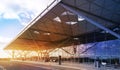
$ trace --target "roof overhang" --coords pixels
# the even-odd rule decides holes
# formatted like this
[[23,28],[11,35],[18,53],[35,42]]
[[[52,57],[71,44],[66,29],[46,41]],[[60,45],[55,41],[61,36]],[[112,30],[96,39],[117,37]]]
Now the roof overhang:
[[[74,8],[74,9],[78,10],[83,14],[92,19],[100,23],[106,27],[112,29],[110,30],[117,28],[119,24],[120,20],[120,16],[115,15],[118,14],[115,10],[113,14],[113,10],[109,9],[109,12],[110,14],[106,13],[107,11],[108,13],[108,8],[106,7],[102,8],[104,7],[98,3],[95,2],[90,0],[62,0],[61,2],[56,5],[51,9],[45,13],[44,13],[47,9],[44,10],[43,14],[45,15],[41,14],[31,22],[31,24],[26,27],[8,46],[4,49],[24,50],[40,50],[56,48],[61,47],[69,46],[75,44],[86,43],[102,41],[107,40],[115,39],[117,38],[108,33],[93,25],[87,21],[86,22],[85,18],[79,17],[74,13],[61,6],[61,3],[69,6]],[[111,18],[108,16],[113,16],[118,17],[117,19]],[[116,30],[115,32],[120,33],[120,30]],[[105,13],[100,12],[101,11],[105,12]]]

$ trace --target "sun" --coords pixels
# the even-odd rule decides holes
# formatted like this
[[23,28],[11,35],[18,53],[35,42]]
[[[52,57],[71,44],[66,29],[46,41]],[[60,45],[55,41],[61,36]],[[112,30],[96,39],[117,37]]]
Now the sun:
[[0,58],[10,58],[10,56],[7,52],[2,49],[0,49]]

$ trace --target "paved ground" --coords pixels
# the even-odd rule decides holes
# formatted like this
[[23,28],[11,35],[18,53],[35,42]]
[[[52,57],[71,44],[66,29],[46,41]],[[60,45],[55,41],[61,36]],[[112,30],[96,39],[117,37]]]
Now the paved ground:
[[49,65],[45,64],[47,65],[35,63],[22,62],[16,61],[0,61],[0,70],[80,70],[78,69],[74,69],[63,67],[55,66]]
[[93,65],[95,64],[90,63],[86,63],[82,64],[78,63],[70,63],[72,62],[66,63],[62,63],[62,65],[58,65],[58,63],[50,62],[41,62],[35,61],[37,62],[33,61],[24,61],[24,63],[32,64],[37,65],[41,65],[50,66],[52,70],[120,70],[120,66],[116,68],[117,67],[111,66],[102,66],[99,68],[97,68]]
[[95,66],[92,64],[81,64],[67,63],[62,63],[62,65],[58,65],[58,63],[46,62],[42,62],[28,61],[23,61],[25,62],[21,61],[0,61],[0,70],[120,70],[120,68],[109,67],[105,67],[103,66],[100,68],[93,67]]
[[42,65],[41,67],[39,66],[40,67],[29,65],[24,64],[17,62],[12,62],[4,61],[0,61],[0,70],[50,70],[52,69],[42,68]]

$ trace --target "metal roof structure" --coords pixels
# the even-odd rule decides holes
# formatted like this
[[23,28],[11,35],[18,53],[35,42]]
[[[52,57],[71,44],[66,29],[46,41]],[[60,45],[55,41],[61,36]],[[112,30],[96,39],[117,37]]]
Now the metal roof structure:
[[[15,39],[15,40],[10,43],[5,49],[24,50],[39,50],[55,48],[60,47],[73,45],[74,44],[87,43],[101,41],[116,39],[120,37],[120,1],[118,0],[61,0],[60,2],[51,9],[49,9],[50,6],[41,13],[38,17],[33,20],[30,25],[27,26]],[[89,19],[100,24],[100,25],[104,27],[103,29],[98,26],[91,24],[93,22],[89,22]],[[65,6],[69,7],[70,8],[69,9],[67,8]],[[77,14],[82,14],[81,16]],[[49,10],[47,13],[46,10]],[[46,12],[44,15],[42,13],[43,13]],[[69,10],[70,9],[71,9],[74,11]],[[56,1],[58,0],[54,0]],[[107,29],[109,30],[106,30]]]

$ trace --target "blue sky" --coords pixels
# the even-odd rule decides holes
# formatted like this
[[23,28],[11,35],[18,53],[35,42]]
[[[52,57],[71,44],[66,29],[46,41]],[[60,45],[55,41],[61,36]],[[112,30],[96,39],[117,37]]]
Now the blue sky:
[[47,7],[50,3],[54,1],[55,0],[0,0],[0,49],[1,49],[0,51],[3,52],[1,51],[9,42],[10,44],[10,41],[14,39],[19,32],[26,26],[27,26],[32,19],[33,19]]

